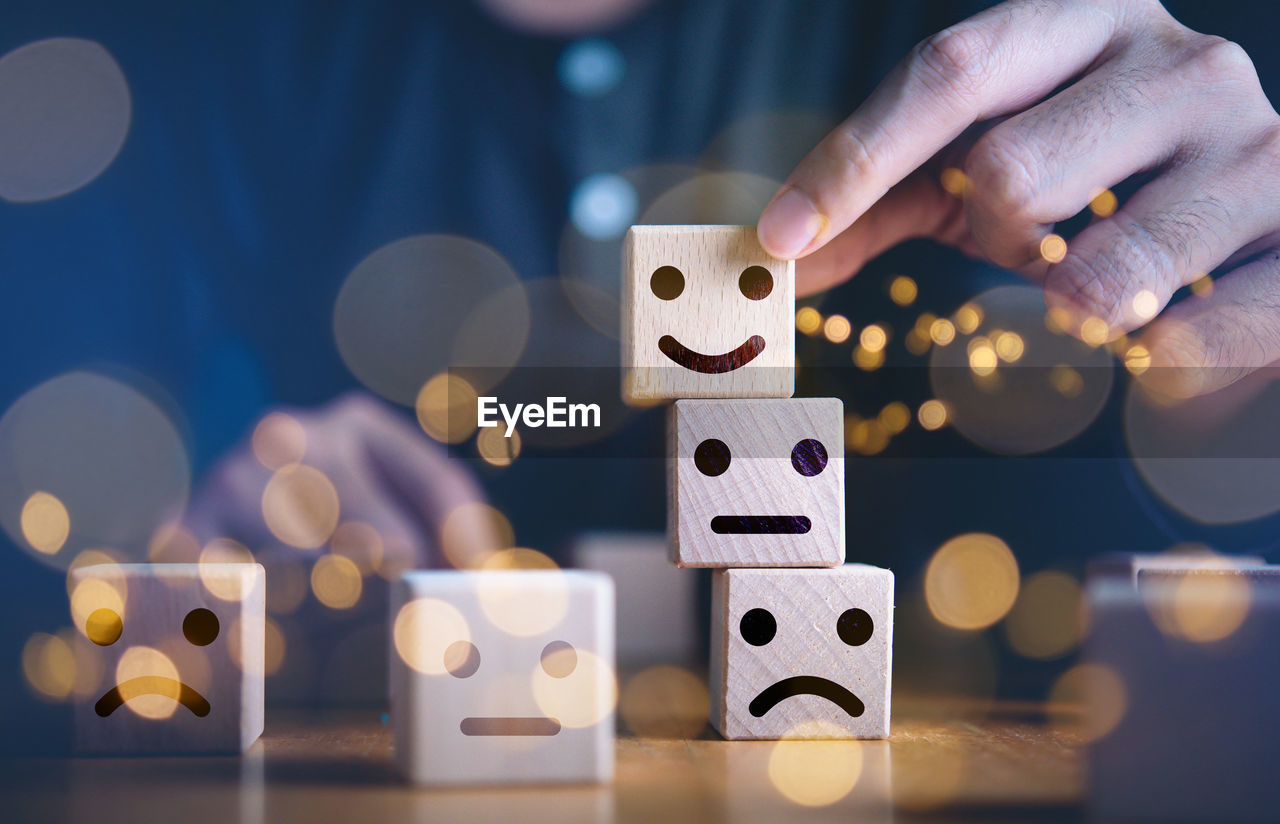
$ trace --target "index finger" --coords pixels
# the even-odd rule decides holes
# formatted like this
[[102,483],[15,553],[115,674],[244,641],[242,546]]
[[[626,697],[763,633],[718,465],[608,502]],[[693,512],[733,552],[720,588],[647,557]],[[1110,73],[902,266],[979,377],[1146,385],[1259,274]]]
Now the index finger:
[[1061,4],[1044,0],[1011,0],[923,40],[882,82],[863,105],[831,133],[798,165],[760,217],[757,236],[768,253],[785,260],[805,256],[846,229],[892,187],[954,140],[972,124],[1021,109],[1043,97],[1067,79],[1079,74],[1104,51],[1119,29],[1117,2]]

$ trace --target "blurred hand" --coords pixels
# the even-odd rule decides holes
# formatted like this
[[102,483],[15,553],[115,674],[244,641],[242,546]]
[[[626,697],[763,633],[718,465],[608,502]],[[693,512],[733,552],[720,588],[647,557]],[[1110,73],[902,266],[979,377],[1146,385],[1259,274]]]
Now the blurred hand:
[[[798,294],[814,293],[847,279],[875,255],[910,237],[932,237],[1043,281],[1048,307],[1065,311],[1070,332],[1084,338],[1115,338],[1150,321],[1176,289],[1221,266],[1225,272],[1207,298],[1179,302],[1150,325],[1141,339],[1153,356],[1147,377],[1162,391],[1179,397],[1207,393],[1280,359],[1280,119],[1268,101],[1247,54],[1235,43],[1187,30],[1153,0],[1014,0],[995,7],[921,42],[862,105],[796,168],[759,219],[759,240],[777,258],[798,258]],[[1050,263],[1039,249],[1054,223],[1082,211],[1100,191],[1145,170],[1154,175],[1111,216],[1096,220],[1071,241],[1063,259]],[[949,166],[967,176],[962,199],[941,189],[939,173]]]

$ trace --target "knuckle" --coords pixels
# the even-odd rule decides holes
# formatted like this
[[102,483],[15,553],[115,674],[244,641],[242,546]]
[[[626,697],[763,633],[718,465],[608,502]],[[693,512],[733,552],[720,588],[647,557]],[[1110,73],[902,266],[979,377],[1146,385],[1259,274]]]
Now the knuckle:
[[970,197],[985,210],[998,217],[1010,218],[1029,215],[1032,211],[1041,193],[1040,176],[1034,171],[1040,165],[1031,141],[1020,135],[1016,137],[1006,129],[996,128],[982,136],[971,149],[966,160],[966,173],[972,183]]
[[[846,125],[838,131],[834,140],[825,141],[822,145],[832,166],[839,169],[852,180],[864,180],[872,177],[877,169],[880,153],[873,148],[870,140],[859,129]],[[817,201],[826,187],[817,187],[809,192],[819,207],[824,208],[829,205]]]
[[973,23],[961,23],[928,37],[917,45],[910,60],[913,74],[928,86],[967,96],[978,93],[988,78],[993,53],[991,41],[981,26]]
[[1089,245],[1096,251],[1079,252],[1069,248],[1065,259],[1051,270],[1046,287],[1087,314],[1101,319],[1112,327],[1126,322],[1125,297],[1139,285],[1154,284],[1153,290],[1160,293],[1159,285],[1168,279],[1172,266],[1172,259],[1166,247],[1150,234],[1150,230],[1134,219],[1118,214],[1107,222],[1098,224],[1099,228],[1108,233]]
[[1182,62],[1183,74],[1193,83],[1210,86],[1220,91],[1223,86],[1253,87],[1259,85],[1258,75],[1252,60],[1244,48],[1235,42],[1219,37],[1205,35],[1194,40]]

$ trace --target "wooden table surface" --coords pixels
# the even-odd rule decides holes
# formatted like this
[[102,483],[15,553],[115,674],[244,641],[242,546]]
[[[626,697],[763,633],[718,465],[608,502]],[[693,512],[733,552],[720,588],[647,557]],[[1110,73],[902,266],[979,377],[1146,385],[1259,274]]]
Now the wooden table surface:
[[[784,752],[772,742],[727,742],[706,731],[695,739],[641,738],[619,734],[615,783],[606,786],[424,790],[401,784],[393,768],[391,730],[376,710],[317,715],[271,710],[264,737],[242,758],[24,758],[2,761],[3,820],[65,820],[91,822],[307,822],[354,820],[565,822],[588,821],[911,821],[1069,821],[1083,819],[1082,748],[1072,727],[1049,723],[1045,705],[1024,703],[969,704],[954,700],[896,699],[892,739],[874,742],[792,742]],[[822,804],[808,807],[786,796],[779,784]]]

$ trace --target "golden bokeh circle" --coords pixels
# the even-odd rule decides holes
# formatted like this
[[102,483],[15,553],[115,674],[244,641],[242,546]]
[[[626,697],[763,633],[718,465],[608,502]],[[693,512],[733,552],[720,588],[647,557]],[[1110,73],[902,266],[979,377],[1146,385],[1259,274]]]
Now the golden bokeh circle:
[[785,733],[771,748],[768,764],[768,777],[775,789],[790,801],[805,807],[829,806],[844,798],[853,790],[862,772],[863,760],[862,743],[855,740],[838,740],[848,735],[843,728],[824,720],[804,721]]
[[996,536],[984,533],[967,533],[951,539],[936,551],[926,568],[924,589],[928,608],[935,618],[944,625],[963,630],[977,630],[991,625],[1005,616],[1015,603],[1019,588],[1019,574],[1017,562],[1006,543]]
[[290,546],[306,549],[316,549],[325,544],[336,529],[339,519],[339,498],[335,487],[326,475],[314,467],[292,464],[275,472],[268,481],[262,495],[261,508],[266,525],[277,539]]

